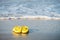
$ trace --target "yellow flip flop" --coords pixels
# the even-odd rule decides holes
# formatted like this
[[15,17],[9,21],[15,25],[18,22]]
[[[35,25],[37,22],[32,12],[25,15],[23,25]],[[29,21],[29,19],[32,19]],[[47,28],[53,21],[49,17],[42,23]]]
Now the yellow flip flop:
[[26,34],[27,33],[29,32],[28,26],[24,26],[26,25],[22,26],[22,33]]
[[13,28],[13,32],[17,33],[21,33],[22,29],[20,26],[16,26]]

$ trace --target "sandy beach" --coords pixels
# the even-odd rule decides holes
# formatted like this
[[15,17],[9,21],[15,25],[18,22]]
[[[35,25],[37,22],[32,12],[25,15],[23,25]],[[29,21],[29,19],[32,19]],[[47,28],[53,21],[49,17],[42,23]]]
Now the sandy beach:
[[[60,35],[60,20],[0,20],[0,40],[60,40],[60,37],[59,39]],[[29,33],[27,34],[16,34],[12,32],[12,28],[16,25],[27,25],[29,28]]]

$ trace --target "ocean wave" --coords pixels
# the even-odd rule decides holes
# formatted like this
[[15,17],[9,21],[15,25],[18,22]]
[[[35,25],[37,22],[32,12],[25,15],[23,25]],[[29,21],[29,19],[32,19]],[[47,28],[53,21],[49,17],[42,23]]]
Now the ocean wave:
[[56,17],[54,17],[42,16],[38,15],[40,16],[26,16],[14,17],[0,17],[0,20],[14,20],[18,19],[29,20],[60,20],[60,18]]

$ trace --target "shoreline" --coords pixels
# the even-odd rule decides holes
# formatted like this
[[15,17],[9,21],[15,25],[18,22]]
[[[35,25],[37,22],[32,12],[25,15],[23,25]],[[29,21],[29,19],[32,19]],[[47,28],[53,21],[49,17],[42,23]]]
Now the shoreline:
[[60,18],[53,17],[43,16],[22,16],[20,17],[0,17],[0,20],[13,20],[20,19],[24,19],[35,20],[60,20]]

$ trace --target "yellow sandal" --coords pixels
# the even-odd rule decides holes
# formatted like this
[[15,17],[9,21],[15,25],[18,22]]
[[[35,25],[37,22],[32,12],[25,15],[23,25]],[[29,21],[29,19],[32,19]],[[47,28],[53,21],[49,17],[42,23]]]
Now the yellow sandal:
[[26,34],[27,33],[29,32],[28,26],[22,26],[22,33]]
[[21,33],[25,34],[29,32],[28,26],[24,26],[26,25],[22,26],[16,26],[13,28],[13,32],[17,33]]
[[17,33],[21,33],[22,30],[20,26],[16,26],[13,28],[13,32]]

